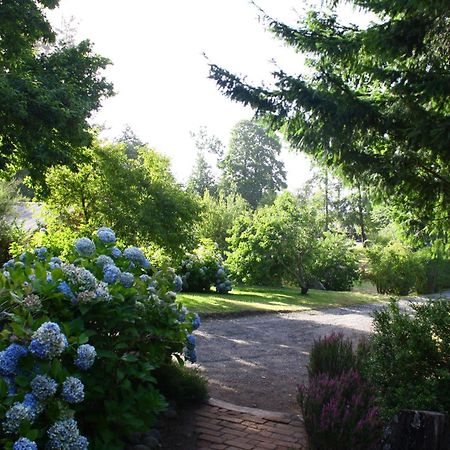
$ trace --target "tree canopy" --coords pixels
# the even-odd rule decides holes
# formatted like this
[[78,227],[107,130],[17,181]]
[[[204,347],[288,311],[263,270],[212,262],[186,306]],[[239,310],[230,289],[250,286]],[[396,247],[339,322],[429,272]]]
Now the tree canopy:
[[265,196],[269,196],[286,187],[286,175],[283,162],[278,159],[281,148],[281,144],[276,137],[271,135],[261,126],[251,121],[240,121],[232,130],[228,151],[218,165],[222,170],[221,186],[226,192],[239,194],[255,209]]
[[90,41],[83,41],[76,45],[64,40],[58,42],[56,36],[44,14],[43,8],[55,8],[60,2],[56,0],[11,0],[0,2],[0,171],[26,169],[34,180],[42,180],[45,168],[57,164],[72,163],[81,157],[80,147],[90,144],[92,138],[88,121],[91,113],[99,108],[102,99],[112,94],[112,87],[100,73],[109,64],[108,60],[94,53]]
[[340,0],[327,1],[331,12],[312,11],[295,26],[290,26],[267,17],[268,29],[298,52],[308,55],[309,71],[299,75],[278,70],[273,73],[275,83],[273,88],[248,84],[242,78],[214,64],[210,66],[210,75],[229,98],[254,107],[258,116],[264,117],[272,129],[282,131],[293,148],[312,154],[323,163],[337,167],[347,178],[383,188],[383,192],[411,224],[425,229],[443,232],[448,231],[450,204],[450,32],[449,24],[450,2],[443,0],[430,1],[416,0],[352,0],[354,5],[364,11],[376,14],[379,19],[365,28],[341,24],[335,12]]

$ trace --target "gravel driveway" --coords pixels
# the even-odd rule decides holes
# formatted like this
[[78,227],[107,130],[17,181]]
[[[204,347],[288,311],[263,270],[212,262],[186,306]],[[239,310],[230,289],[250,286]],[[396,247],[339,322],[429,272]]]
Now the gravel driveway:
[[372,330],[372,314],[374,310],[382,308],[382,304],[348,307],[279,314],[272,314],[234,318],[204,320],[200,329],[196,332],[198,360],[199,366],[208,378],[211,397],[241,405],[276,411],[291,412],[299,411],[296,401],[296,385],[307,380],[307,366],[310,348],[314,340],[333,331],[340,332],[356,341],[359,337],[367,336]]

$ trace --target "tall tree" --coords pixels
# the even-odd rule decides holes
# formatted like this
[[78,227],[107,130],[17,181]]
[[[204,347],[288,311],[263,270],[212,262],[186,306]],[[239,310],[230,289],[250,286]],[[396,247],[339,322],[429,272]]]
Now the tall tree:
[[140,139],[135,133],[129,125],[126,125],[121,134],[115,141],[117,143],[123,144],[125,148],[125,152],[127,156],[131,159],[138,159],[139,149],[148,145]]
[[207,192],[212,195],[216,194],[217,188],[215,179],[213,173],[212,175],[211,167],[208,163],[204,154],[202,151],[198,151],[196,161],[193,168],[192,172],[188,180],[187,188],[190,192],[194,192],[201,196],[202,196]]
[[232,130],[228,150],[224,158],[220,161],[219,166],[223,170],[221,184],[225,191],[239,194],[255,209],[266,196],[271,196],[276,192],[286,187],[286,175],[283,162],[278,159],[281,149],[280,141],[275,136],[271,135],[261,126],[251,121],[240,121]]
[[279,38],[300,52],[309,56],[310,71],[302,75],[290,75],[281,70],[274,72],[275,87],[252,86],[226,70],[211,64],[211,76],[223,91],[234,100],[251,105],[259,116],[264,116],[273,130],[282,130],[292,147],[314,155],[326,164],[336,166],[350,179],[381,187],[393,203],[418,226],[445,234],[450,224],[450,30],[450,3],[446,0],[425,1],[421,0],[352,0],[353,4],[363,10],[377,15],[379,19],[365,28],[341,24],[334,12],[340,0],[325,1],[331,8],[331,12],[312,11],[294,27],[267,18],[269,29]]
[[54,8],[59,5],[59,0],[10,0],[0,2],[0,171],[23,169],[28,169],[30,176],[36,180],[43,180],[44,168],[57,164],[67,164],[82,157],[80,148],[92,141],[88,120],[92,113],[99,108],[102,99],[112,94],[112,87],[100,73],[109,64],[108,60],[94,53],[90,41],[84,41],[76,45],[65,39],[56,42],[56,36],[44,14],[43,8]]

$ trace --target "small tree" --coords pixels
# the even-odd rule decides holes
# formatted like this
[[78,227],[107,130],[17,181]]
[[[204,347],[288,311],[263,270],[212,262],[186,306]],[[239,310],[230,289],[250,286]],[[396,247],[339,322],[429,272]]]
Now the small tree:
[[254,213],[252,218],[244,218],[235,225],[233,234],[230,240],[230,253],[227,263],[230,269],[236,278],[244,282],[266,285],[279,283],[286,281],[297,284],[301,289],[301,293],[307,293],[313,279],[313,263],[318,241],[322,231],[315,211],[307,205],[300,206],[299,201],[292,194],[285,192],[276,199],[273,205],[260,208]]

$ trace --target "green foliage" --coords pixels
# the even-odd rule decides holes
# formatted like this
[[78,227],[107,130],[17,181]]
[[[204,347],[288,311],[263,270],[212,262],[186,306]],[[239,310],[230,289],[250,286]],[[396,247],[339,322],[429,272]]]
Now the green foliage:
[[300,75],[291,75],[281,70],[274,71],[271,85],[252,86],[237,76],[215,65],[210,65],[210,75],[231,99],[253,107],[259,117],[263,116],[273,130],[281,130],[293,148],[312,154],[321,162],[340,169],[349,179],[380,187],[414,230],[445,235],[449,231],[450,178],[449,138],[449,73],[450,60],[448,23],[450,11],[449,1],[404,1],[352,0],[354,5],[378,17],[366,27],[340,23],[335,10],[341,2],[332,0],[326,2],[331,8],[319,10],[319,4],[292,27],[266,16],[267,27],[279,39],[307,57],[308,70]]
[[266,197],[271,197],[277,192],[286,188],[284,164],[278,160],[281,149],[281,145],[278,139],[273,135],[269,135],[267,131],[259,125],[250,121],[241,121],[232,129],[228,151],[218,165],[222,170],[221,188],[227,193],[235,193],[241,195],[254,209],[263,202]]
[[316,212],[306,204],[301,204],[299,200],[290,193],[286,192],[277,197],[273,205],[263,207],[255,211],[251,218],[243,218],[235,224],[230,241],[230,253],[226,262],[231,272],[236,279],[248,284],[265,285],[281,284],[284,280],[293,283],[307,291],[313,278],[313,265],[314,257],[321,231]]
[[17,183],[3,180],[0,179],[0,264],[10,258],[10,246],[16,239],[20,239],[24,235],[17,222],[17,210],[18,202],[21,200],[18,194],[18,188]]
[[209,291],[214,284],[218,293],[228,293],[232,287],[231,282],[228,278],[227,271],[223,265],[223,259],[219,252],[216,244],[210,240],[204,239],[201,244],[193,253],[187,254],[177,272],[182,277],[183,283],[183,291],[188,292],[196,292]]
[[217,190],[216,182],[214,177],[211,171],[211,167],[206,160],[205,156],[200,150],[197,154],[196,161],[191,174],[188,180],[187,187],[188,191],[193,192],[201,196],[205,195],[207,193],[214,195]]
[[99,109],[102,99],[112,94],[112,87],[100,73],[109,64],[108,60],[94,53],[90,41],[84,41],[76,45],[65,41],[57,42],[55,34],[44,14],[43,7],[55,8],[60,2],[56,0],[18,0],[0,3],[0,171],[14,171],[27,168],[30,176],[35,180],[42,182],[45,168],[58,164],[74,163],[83,156],[79,149],[92,141],[88,120],[92,113]]
[[386,245],[375,244],[367,248],[366,253],[368,260],[368,264],[366,277],[376,285],[378,292],[383,294],[406,295],[411,292],[422,272],[421,267],[411,249],[399,242],[391,242]]
[[[175,300],[173,289],[175,280],[173,272],[163,271],[154,272],[142,253],[135,247],[119,253],[114,239],[105,238],[100,232],[92,238],[96,248],[89,249],[93,242],[77,240],[76,247],[67,257],[68,265],[52,257],[45,248],[22,255],[20,259],[9,262],[0,276],[0,299],[4,308],[9,312],[0,335],[0,344],[2,348],[14,341],[26,344],[26,338],[42,323],[49,320],[57,322],[69,339],[70,346],[88,343],[96,348],[97,360],[89,372],[81,374],[85,389],[85,401],[76,407],[80,429],[89,439],[93,448],[100,450],[118,450],[123,448],[123,439],[134,431],[145,431],[152,425],[158,412],[167,405],[158,388],[154,373],[157,367],[168,364],[174,355],[181,362],[187,335],[195,328],[192,322],[195,316],[186,312]],[[33,372],[24,371],[20,379],[21,393],[28,390]],[[0,412],[3,418],[7,407],[19,397],[7,397],[2,394]],[[36,439],[44,445],[48,423],[41,423]],[[58,381],[66,372],[56,373],[51,366],[50,372]]]
[[75,171],[61,165],[51,169],[47,172],[46,181],[49,188],[49,194],[46,205],[56,218],[52,222],[52,231],[67,228],[76,232],[94,229],[101,225],[108,225],[116,230],[121,239],[132,244],[146,246],[151,243],[160,247],[173,255],[181,255],[186,247],[192,247],[194,238],[193,226],[197,219],[198,205],[196,200],[180,188],[170,171],[168,159],[155,151],[144,147],[138,151],[138,157],[132,160],[128,157],[123,146],[118,144],[102,145],[97,144],[88,154],[91,158],[91,162],[78,165]]
[[189,368],[177,363],[173,363],[162,366],[155,371],[155,376],[160,390],[164,397],[182,407],[189,406],[203,402],[208,398],[207,381],[198,369]]
[[353,351],[353,345],[351,340],[344,337],[342,333],[331,333],[333,334],[315,340],[311,349],[308,367],[308,373],[310,378],[323,373],[332,377],[336,377],[356,367],[356,360]]
[[317,251],[315,255],[314,269],[313,270],[315,277],[320,280],[326,289],[340,291],[350,290],[352,286],[359,276],[358,263],[357,255],[354,247],[354,243],[344,236],[336,233],[326,232],[319,242]]
[[450,302],[446,300],[435,300],[413,306],[414,315],[401,311],[397,303],[393,302],[385,309],[374,314],[374,334],[372,339],[370,356],[368,361],[369,375],[376,387],[378,400],[385,418],[389,419],[401,409],[413,409],[450,412]]
[[216,243],[220,252],[223,254],[228,250],[229,246],[228,237],[230,236],[233,227],[237,220],[249,214],[249,205],[243,198],[238,195],[232,195],[225,196],[221,194],[216,198],[205,192],[201,202],[202,208],[201,220],[198,225],[197,234],[199,238],[209,239]]
[[415,290],[420,294],[435,293],[450,287],[450,257],[448,253],[441,248],[435,249],[428,247],[419,250],[416,254],[417,259],[421,268],[421,272],[416,282]]

